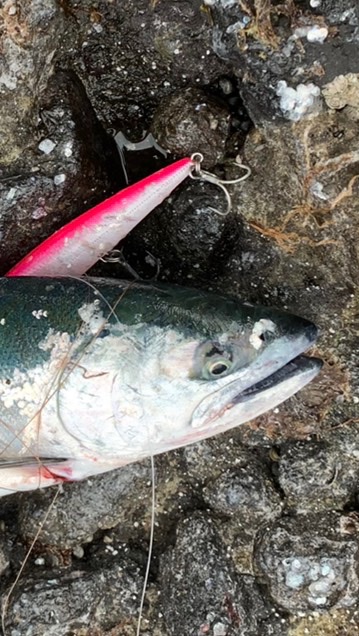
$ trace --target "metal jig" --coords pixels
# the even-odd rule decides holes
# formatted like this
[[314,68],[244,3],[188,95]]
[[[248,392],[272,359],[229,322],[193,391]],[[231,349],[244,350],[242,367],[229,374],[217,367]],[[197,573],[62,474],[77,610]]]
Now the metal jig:
[[246,171],[244,175],[235,179],[228,180],[224,180],[209,172],[201,169],[201,164],[203,160],[203,155],[200,153],[195,153],[191,155],[191,159],[193,162],[193,167],[189,176],[193,179],[197,179],[211,183],[217,186],[221,189],[225,196],[227,207],[226,211],[224,212],[212,207],[208,207],[207,209],[221,216],[227,216],[231,210],[232,206],[232,202],[231,197],[225,185],[235,184],[245,180],[251,175],[251,169],[247,166],[237,161],[234,162],[236,166]]

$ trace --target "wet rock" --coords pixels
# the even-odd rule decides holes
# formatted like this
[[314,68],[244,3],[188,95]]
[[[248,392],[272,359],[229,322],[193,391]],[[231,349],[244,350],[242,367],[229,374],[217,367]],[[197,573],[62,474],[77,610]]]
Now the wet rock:
[[[220,516],[216,524],[218,531],[224,542],[230,555],[238,570],[243,573],[253,574],[253,552],[257,533],[262,525],[280,516],[282,509],[282,503],[280,495],[276,490],[268,474],[264,463],[255,459],[248,453],[246,459],[243,455],[237,459],[238,465],[234,468],[228,469],[217,478],[208,482],[202,491],[204,500],[215,514]],[[223,517],[228,517],[225,523]]]
[[53,572],[47,577],[28,578],[26,582],[20,583],[15,592],[15,597],[7,610],[5,624],[10,636],[37,636],[42,633],[51,636],[66,636],[70,633],[78,633],[97,634],[115,628],[122,636],[134,634],[137,618],[142,581],[134,567],[130,568],[119,559],[113,559],[112,567],[74,570],[70,573],[60,572]]
[[[29,149],[22,157],[24,167],[12,176],[0,181],[0,228],[1,248],[0,267],[3,274],[33,247],[69,220],[103,198],[121,185],[121,171],[119,167],[119,160],[114,141],[109,138],[97,120],[80,81],[73,73],[58,72],[51,80],[42,101],[41,122],[36,132],[38,140],[36,149]],[[118,174],[114,174],[117,166]]]
[[103,1],[82,0],[81,9],[75,0],[70,0],[67,4],[70,18],[68,22],[68,38],[61,53],[62,65],[74,67],[84,83],[99,118],[109,126],[120,129],[132,140],[139,140],[148,128],[154,112],[163,99],[175,91],[191,86],[206,85],[216,80],[218,76],[223,75],[223,63],[217,57],[211,47],[210,17],[199,1],[180,0],[173,5],[160,2],[150,3],[146,0],[138,0],[135,4],[130,0],[125,0],[120,3],[110,3]]
[[5,0],[0,6],[0,46],[1,50],[0,69],[0,174],[4,172],[5,167],[20,159],[25,149],[33,143],[33,133],[37,121],[39,97],[45,88],[54,66],[54,56],[64,31],[63,14],[56,0],[46,0],[40,3],[33,0],[27,0],[23,3],[18,3],[13,0]]
[[212,479],[215,480],[220,477],[223,472],[230,470],[248,458],[246,450],[238,446],[230,433],[220,436],[221,442],[221,453],[218,452],[218,438],[213,439],[209,438],[198,443],[187,446],[183,448],[183,455],[187,471],[190,478],[194,480],[203,487],[203,484]]
[[325,442],[298,442],[288,442],[282,445],[278,467],[278,473],[279,483],[285,494],[287,506],[294,508],[299,511],[305,509],[312,509],[316,510],[343,507],[351,501],[357,490],[359,471],[359,465],[358,461],[343,454],[343,449],[338,445],[331,445]]
[[357,533],[350,517],[332,512],[320,515],[309,514],[283,518],[264,530],[261,541],[257,544],[257,563],[258,573],[268,585],[268,592],[278,606],[291,612],[329,609],[335,607],[349,607],[356,604],[359,587],[357,564],[359,546]]
[[246,462],[242,460],[241,465],[227,471],[213,481],[207,484],[203,491],[203,498],[215,512],[231,517],[236,517],[237,522],[249,527],[269,519],[279,514],[281,510],[281,499],[279,495],[261,463],[252,459]]
[[[106,534],[111,543],[131,542],[143,546],[146,554],[151,522],[152,498],[152,478],[150,461],[130,465],[80,483],[66,484],[56,501],[39,536],[39,545],[65,551],[74,547],[76,552],[81,544],[88,544],[99,531],[114,529]],[[155,522],[156,526],[155,537],[156,551],[167,545],[168,537],[172,535],[174,525],[183,512],[194,504],[198,498],[191,484],[186,480],[180,455],[174,454],[155,458],[155,473],[156,495]],[[32,540],[54,497],[54,488],[24,496],[20,511],[19,523],[23,537],[28,541]]]
[[253,554],[256,535],[263,524],[281,515],[283,502],[280,494],[276,489],[270,475],[271,460],[269,451],[254,452],[238,443],[238,431],[234,430],[217,438],[209,439],[183,449],[183,453],[189,477],[193,482],[203,501],[209,507],[217,531],[221,537],[238,571],[244,574],[253,574]]
[[[51,510],[39,538],[40,543],[45,546],[55,546],[59,549],[64,550],[92,540],[94,534],[100,529],[110,528],[121,522],[127,529],[128,535],[132,534],[135,522],[142,518],[144,509],[150,515],[151,505],[151,473],[148,463],[141,463],[124,467],[120,469],[83,482],[66,485]],[[36,533],[40,524],[44,518],[54,497],[54,490],[50,489],[25,496],[21,507],[19,521],[22,535],[28,541],[32,539]]]
[[259,2],[253,6],[250,2],[223,2],[215,0],[206,3],[213,18],[212,45],[218,56],[224,60],[232,62],[237,74],[242,80],[242,97],[252,119],[258,125],[280,118],[285,118],[295,121],[312,110],[314,98],[318,101],[317,113],[320,109],[319,88],[338,75],[358,71],[357,61],[355,57],[355,44],[358,20],[357,8],[351,0],[341,3],[339,8],[337,3],[328,2],[316,4],[286,1],[280,4]]
[[174,155],[181,156],[187,156],[197,152],[202,153],[204,157],[204,167],[211,167],[223,160],[226,143],[229,131],[229,123],[230,117],[227,107],[208,95],[203,90],[190,88],[173,94],[160,105],[155,114],[151,126],[152,133],[160,144],[164,148]]
[[[356,248],[353,243],[357,228],[356,201],[351,184],[357,159],[356,123],[340,113],[330,113],[306,122],[257,131],[248,137],[245,147],[245,160],[252,169],[252,176],[243,182],[240,191],[233,190],[234,206],[248,223],[247,243],[251,242],[252,248],[246,259],[239,252],[236,270],[239,290],[254,294],[265,302],[281,303],[300,313],[304,306],[318,320],[324,312],[332,316],[352,301],[351,294],[356,284],[358,272],[352,260],[346,257],[351,252],[356,263]],[[232,281],[231,273],[227,269],[228,281]],[[337,334],[337,326],[329,325]],[[266,240],[258,243],[260,236]],[[279,289],[278,278],[282,281]]]
[[175,546],[164,554],[161,560],[160,578],[162,606],[166,624],[171,634],[183,633],[189,636],[198,636],[198,634],[221,634],[225,635],[234,634],[239,629],[249,635],[259,634],[259,625],[268,613],[258,588],[251,577],[239,577],[225,549],[209,519],[199,514],[190,516],[178,526]]

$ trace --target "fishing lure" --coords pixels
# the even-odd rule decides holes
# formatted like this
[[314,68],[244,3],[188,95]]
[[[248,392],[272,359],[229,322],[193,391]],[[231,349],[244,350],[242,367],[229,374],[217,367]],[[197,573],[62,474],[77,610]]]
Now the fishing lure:
[[65,225],[34,249],[9,271],[7,276],[57,276],[70,275],[81,276],[118,243],[142,220],[172,192],[189,174],[195,163],[191,158],[185,158],[128,187],[97,205]]
[[231,205],[230,198],[224,184],[237,182],[247,178],[251,170],[247,167],[237,164],[241,168],[245,169],[245,175],[233,180],[226,182],[207,172],[201,170],[200,166],[203,156],[197,153],[188,158],[182,159],[166,167],[130,186],[97,205],[65,225],[35,248],[8,272],[6,276],[80,276],[86,273],[95,263],[109,252],[141,221],[156,207],[187,177],[208,181],[219,186],[226,196],[227,208],[225,215],[229,212]]

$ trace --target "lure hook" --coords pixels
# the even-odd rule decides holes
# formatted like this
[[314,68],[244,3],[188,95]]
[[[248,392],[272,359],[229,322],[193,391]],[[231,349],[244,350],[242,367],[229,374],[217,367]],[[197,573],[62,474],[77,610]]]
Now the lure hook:
[[201,164],[203,160],[203,155],[200,153],[195,153],[191,155],[191,159],[194,163],[189,176],[193,179],[199,179],[213,184],[220,188],[224,194],[226,200],[227,208],[224,212],[210,206],[208,210],[212,211],[221,216],[227,216],[231,210],[232,206],[232,202],[231,197],[225,185],[240,183],[239,182],[243,181],[249,177],[251,173],[251,169],[247,166],[235,160],[235,165],[241,169],[245,170],[245,174],[237,178],[229,180],[224,180],[209,172],[202,169]]

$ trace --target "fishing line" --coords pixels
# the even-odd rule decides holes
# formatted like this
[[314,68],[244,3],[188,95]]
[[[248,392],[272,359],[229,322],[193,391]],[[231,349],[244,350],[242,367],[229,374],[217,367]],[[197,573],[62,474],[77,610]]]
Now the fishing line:
[[136,636],[140,636],[142,617],[143,619],[143,610],[146,592],[148,584],[149,575],[153,552],[154,533],[155,525],[156,492],[156,484],[155,463],[154,456],[151,454],[150,458],[151,462],[151,495],[152,499],[151,504],[151,521],[150,534],[146,568],[143,586],[140,603],[138,621],[137,623]]
[[[136,632],[136,636],[140,636],[144,605],[150,570],[152,558],[154,538],[155,522],[156,496],[156,484],[155,461],[152,453],[150,457],[151,465],[151,508],[150,531],[149,543],[146,567],[140,603],[139,609],[139,613]],[[120,321],[116,313],[116,306],[120,303],[124,296],[131,287],[136,286],[136,281],[130,281],[113,306],[109,303],[102,293],[98,291],[95,285],[85,278],[78,278],[74,276],[70,277],[84,282],[97,293],[110,309],[110,313],[107,319],[113,314],[118,324],[120,324]],[[92,340],[92,341],[99,335],[97,332]],[[151,441],[148,437],[149,444],[150,446]]]
[[[153,552],[154,535],[155,525],[156,493],[156,484],[155,461],[152,453],[150,457],[151,465],[151,508],[150,531],[149,543],[146,567],[140,603],[139,609],[139,613],[136,631],[136,636],[140,636],[144,605],[150,570]],[[117,306],[131,287],[136,285],[136,281],[129,282],[127,286],[120,295],[115,304],[112,306],[103,295],[88,279],[74,277],[70,277],[84,282],[98,294],[110,309],[110,315],[114,315],[118,325],[120,321],[115,311]],[[96,338],[98,334],[95,334],[94,338]],[[148,440],[150,445],[150,437]]]
[[21,576],[27,562],[41,533],[43,528],[46,523],[49,516],[60,493],[61,489],[61,485],[59,485],[55,494],[42,520],[39,525],[38,529],[32,542],[23,560],[19,570],[14,581],[11,586],[4,600],[2,605],[1,618],[1,623],[3,634],[3,636],[6,636],[5,623],[6,616],[10,598]]
[[[20,435],[29,425],[33,419],[39,415],[44,407],[55,394],[58,394],[61,387],[69,376],[72,370],[68,368],[67,364],[71,360],[71,356],[75,343],[73,343],[65,354],[64,359],[61,361],[62,367],[56,375],[48,388],[42,404],[34,415],[21,430],[19,433],[15,433],[9,426],[10,432],[21,441]],[[31,554],[45,524],[55,504],[61,489],[61,483],[59,485],[53,499],[49,506],[32,542],[21,565],[21,566],[11,587],[3,602],[1,617],[1,624],[4,636],[5,636],[5,624],[6,614],[10,598],[21,576],[25,566]],[[96,287],[89,280],[72,276],[67,276],[67,278],[72,278],[78,281],[83,282],[95,292],[97,296],[101,298],[110,311],[106,319],[106,322],[112,314],[119,325],[121,324],[115,310],[117,306],[133,283],[129,282],[113,306]],[[99,334],[103,326],[101,326],[88,345],[92,343]],[[40,457],[34,457],[40,467],[42,464]],[[4,450],[2,448],[2,454],[11,443],[10,441]],[[41,485],[41,478],[39,473],[39,488]],[[22,442],[25,448],[29,448]],[[85,351],[80,352],[83,356]],[[56,387],[53,386],[56,381]],[[152,472],[154,475],[154,467]]]
[[[151,454],[151,511],[149,544],[146,568],[144,582],[141,596],[136,636],[140,635],[143,611],[151,564],[153,551],[155,520],[156,496],[156,481],[154,456]],[[76,342],[72,344],[61,362],[62,369],[58,372],[48,388],[42,404],[31,419],[15,437],[20,437],[20,435],[37,415],[39,415],[44,407],[55,394],[59,395],[59,391],[69,376],[72,370],[68,365],[74,351]],[[60,492],[61,485],[59,485],[56,493],[39,527],[10,589],[4,600],[2,609],[1,620],[2,628],[5,636],[5,622],[7,610],[11,596],[22,574],[28,560],[47,520],[55,504]],[[116,301],[113,306],[90,280],[73,276],[66,276],[83,283],[94,291],[99,299],[100,298],[109,309],[108,315],[103,319],[106,323],[112,314],[119,325],[120,321],[116,313],[116,308],[123,298],[126,293],[134,284],[134,282],[128,282]],[[78,364],[85,352],[87,348],[98,336],[104,325],[101,325],[84,349],[79,352],[80,355],[73,364]],[[41,466],[41,460],[39,456],[34,458]]]

